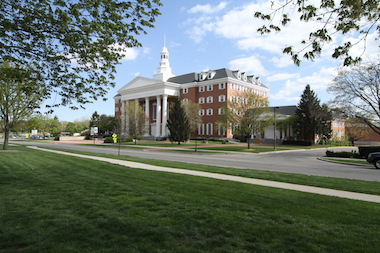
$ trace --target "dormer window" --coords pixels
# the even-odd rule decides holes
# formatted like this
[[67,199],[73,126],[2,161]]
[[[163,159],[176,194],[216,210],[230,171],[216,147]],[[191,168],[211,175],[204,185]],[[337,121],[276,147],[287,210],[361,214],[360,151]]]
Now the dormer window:
[[255,84],[255,79],[254,75],[250,75],[252,76],[247,76],[248,82]]
[[246,72],[243,72],[241,76],[243,81],[247,81],[247,76]]
[[207,77],[208,73],[202,72],[199,74],[199,81],[204,81]]
[[256,77],[256,83],[257,85],[261,85],[261,82],[259,77]]
[[233,71],[234,76],[238,79],[240,80],[241,78],[241,74],[240,70],[236,71]]
[[208,74],[208,79],[212,79],[215,75],[217,73],[213,71],[209,71]]

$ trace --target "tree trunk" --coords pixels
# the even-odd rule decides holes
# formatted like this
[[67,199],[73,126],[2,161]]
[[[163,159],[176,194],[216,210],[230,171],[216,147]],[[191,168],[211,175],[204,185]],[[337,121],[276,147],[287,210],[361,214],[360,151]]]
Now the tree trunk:
[[247,139],[248,149],[250,149],[250,135]]
[[10,131],[6,128],[8,127],[5,128],[5,133],[3,146],[3,150],[8,150],[9,135]]

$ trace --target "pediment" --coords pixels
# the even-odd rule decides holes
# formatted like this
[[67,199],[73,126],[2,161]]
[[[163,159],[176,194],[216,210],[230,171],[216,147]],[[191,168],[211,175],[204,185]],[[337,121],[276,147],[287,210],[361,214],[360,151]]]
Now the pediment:
[[132,90],[137,88],[141,88],[162,83],[162,81],[148,78],[142,77],[136,77],[131,81],[118,90],[118,93],[124,93],[129,90]]

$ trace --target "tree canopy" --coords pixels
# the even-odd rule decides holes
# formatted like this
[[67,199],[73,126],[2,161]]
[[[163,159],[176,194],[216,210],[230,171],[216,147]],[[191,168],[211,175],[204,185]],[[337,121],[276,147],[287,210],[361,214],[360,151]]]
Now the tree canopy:
[[331,125],[332,115],[330,111],[326,105],[320,105],[320,101],[316,95],[312,89],[311,91],[310,85],[307,85],[302,95],[301,94],[301,99],[296,109],[295,116],[295,129],[298,133],[298,135],[302,140],[311,142],[313,145],[315,140],[315,135],[318,134],[321,139],[329,139],[331,136]]
[[335,99],[331,103],[349,117],[355,117],[359,118],[372,128],[376,133],[380,134],[380,62],[378,59],[377,61],[366,63],[359,66],[355,66],[348,68],[342,68],[339,72],[337,76],[329,86],[328,91],[334,95],[335,95]]
[[[362,60],[360,56],[352,56],[352,47],[361,42],[366,42],[367,36],[371,33],[377,31],[380,35],[380,9],[378,0],[347,0],[343,1],[325,0],[319,0],[314,2],[310,2],[306,0],[288,0],[283,2],[271,2],[272,13],[264,13],[257,11],[254,16],[269,22],[257,30],[262,34],[267,34],[273,31],[280,32],[281,28],[292,22],[291,16],[295,13],[299,13],[299,19],[304,22],[309,22],[313,21],[321,25],[319,28],[309,33],[309,37],[301,41],[303,48],[300,50],[294,50],[294,46],[288,46],[283,49],[283,53],[290,54],[294,63],[300,65],[301,57],[309,60],[313,60],[320,55],[326,43],[333,41],[334,35],[338,33],[345,35],[352,32],[359,36],[355,42],[347,40],[338,43],[335,47],[332,54],[332,58],[343,58],[343,65],[347,66],[358,62]],[[304,54],[300,57],[302,51]]]
[[122,116],[121,123],[121,128],[129,137],[134,139],[136,144],[137,139],[142,137],[143,135],[149,131],[147,124],[149,120],[144,111],[142,107],[138,102],[134,101],[130,101],[125,107],[124,112]]
[[38,88],[40,84],[38,80],[31,80],[27,69],[21,68],[8,63],[9,62],[0,63],[0,124],[1,122],[0,128],[4,130],[5,134],[3,149],[8,149],[9,132],[16,130],[20,122],[28,118],[33,112],[33,110],[40,106],[41,100],[39,96],[38,97],[39,90]]
[[182,142],[186,141],[189,139],[190,127],[189,119],[179,97],[176,97],[176,98],[173,104],[171,105],[169,113],[169,118],[167,124],[167,125],[169,132],[169,140],[173,142],[177,142],[179,144]]
[[114,87],[113,80],[116,66],[125,54],[127,48],[142,46],[135,36],[146,33],[146,29],[152,27],[156,17],[160,14],[158,7],[162,5],[160,0],[141,0],[135,1],[101,0],[8,0],[0,2],[0,60],[11,62],[19,66],[28,66],[31,78],[38,76],[43,82],[38,94],[42,98],[49,98],[54,94],[60,95],[60,100],[49,106],[67,105],[74,109],[78,107],[73,103],[78,103],[81,107],[85,104],[104,96],[109,86]]
[[271,115],[269,115],[270,110],[269,107],[269,103],[267,99],[254,93],[250,90],[246,90],[248,91],[242,93],[238,93],[232,97],[232,99],[228,101],[223,109],[223,115],[221,120],[227,128],[232,126],[233,134],[240,137],[243,141],[247,140],[248,150],[250,147],[250,141],[251,135],[255,134],[259,134],[264,131],[266,127],[272,123]]

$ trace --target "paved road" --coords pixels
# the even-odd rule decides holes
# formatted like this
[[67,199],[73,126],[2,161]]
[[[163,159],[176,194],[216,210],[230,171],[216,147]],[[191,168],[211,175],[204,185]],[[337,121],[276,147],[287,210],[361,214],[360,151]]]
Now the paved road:
[[[167,160],[218,166],[225,167],[231,167],[245,169],[252,169],[313,175],[329,177],[356,179],[371,181],[380,181],[380,170],[376,170],[373,166],[358,166],[330,163],[316,159],[325,155],[326,149],[310,150],[284,151],[257,154],[241,153],[231,153],[227,154],[223,153],[217,154],[169,152],[159,151],[145,151],[137,149],[121,149],[119,154],[144,158]],[[118,148],[110,148],[68,144],[38,143],[34,143],[28,142],[27,145],[36,145],[46,147],[50,147],[82,151],[112,154],[118,154]],[[345,150],[351,150],[351,148]]]

